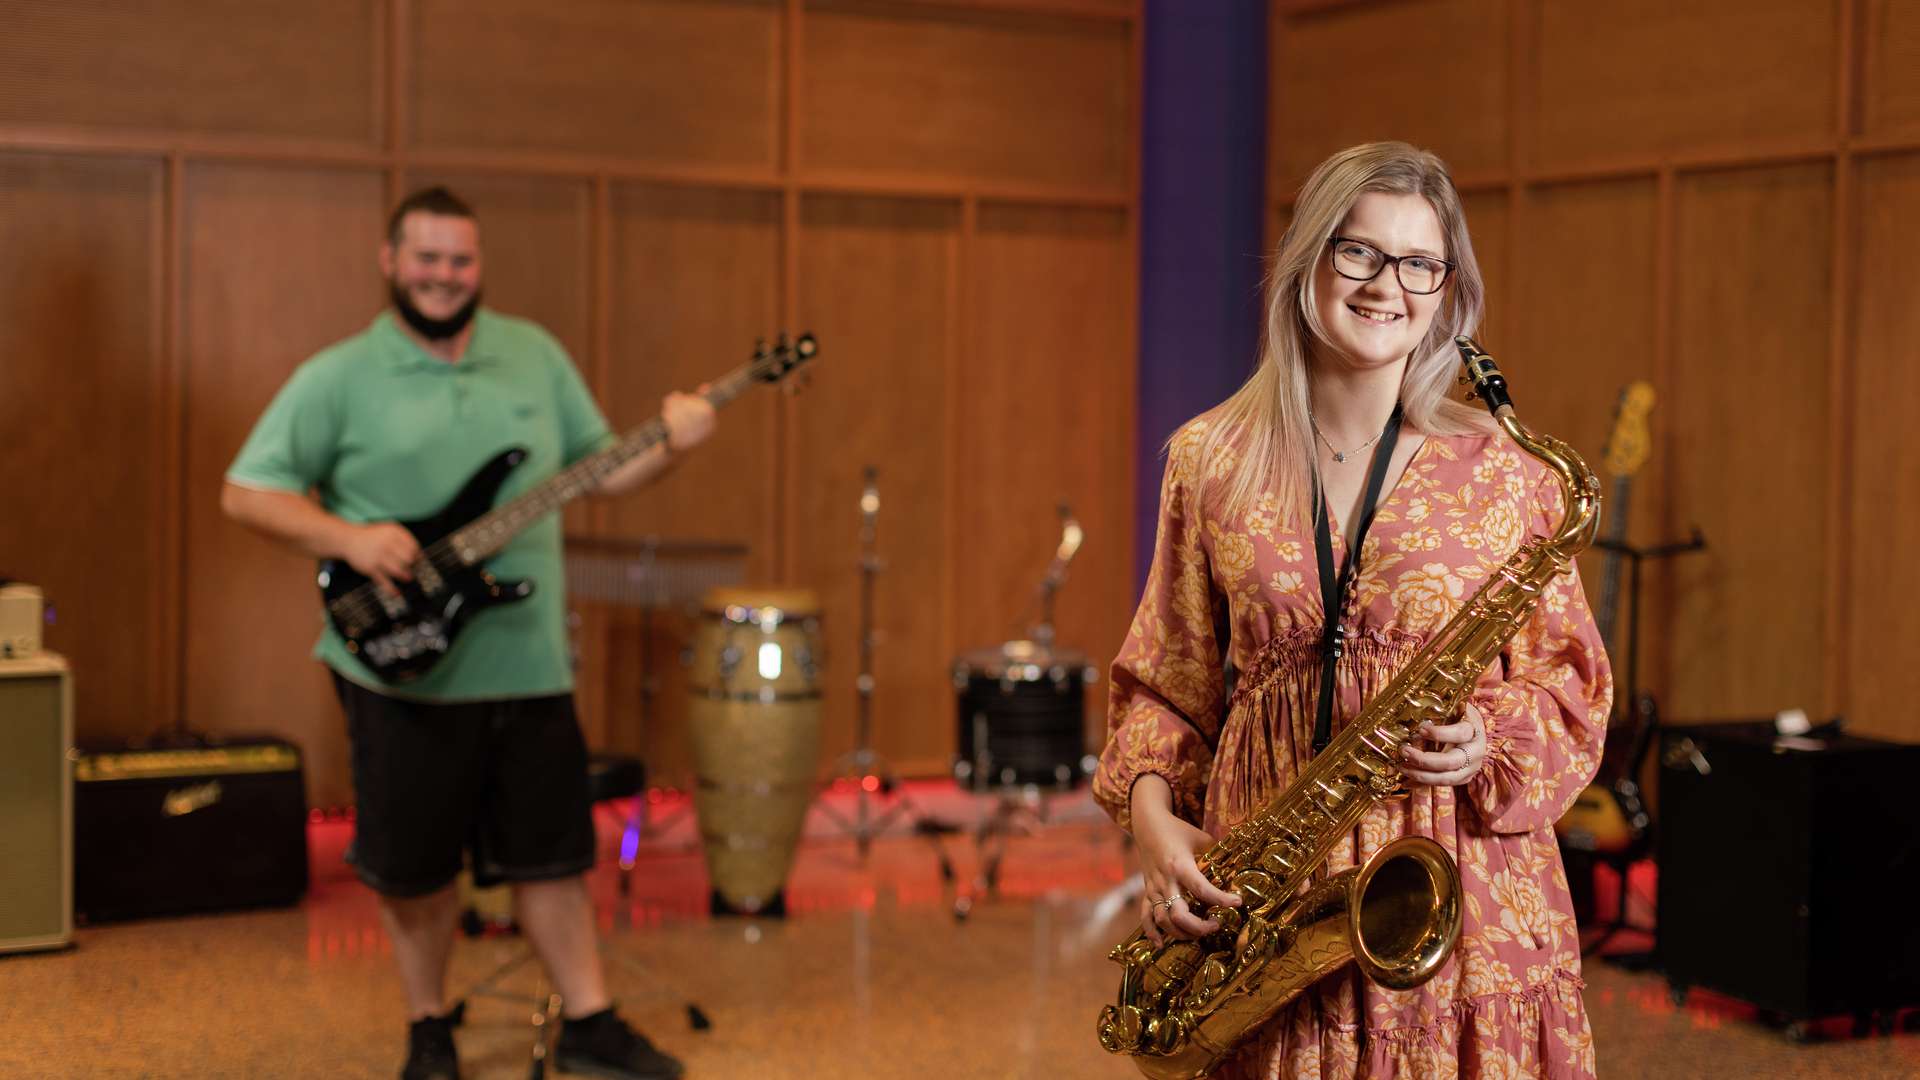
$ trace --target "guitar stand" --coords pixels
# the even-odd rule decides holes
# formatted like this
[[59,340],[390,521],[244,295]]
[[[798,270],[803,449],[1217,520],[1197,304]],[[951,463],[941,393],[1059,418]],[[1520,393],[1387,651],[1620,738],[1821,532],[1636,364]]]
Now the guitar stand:
[[[1645,561],[1667,558],[1704,549],[1707,545],[1701,530],[1696,526],[1687,540],[1641,548],[1623,541],[1597,540],[1593,547],[1627,557],[1629,563],[1626,692],[1649,719],[1644,729],[1638,733],[1627,764],[1626,776],[1637,783],[1646,756],[1655,742],[1660,723],[1651,696],[1643,693],[1638,684],[1642,566]],[[1594,853],[1590,856],[1592,865],[1607,865],[1619,879],[1619,898],[1614,918],[1589,942],[1581,947],[1582,956],[1595,953],[1622,931],[1631,930],[1654,934],[1658,928],[1636,926],[1628,919],[1628,904],[1631,897],[1630,868],[1645,852],[1631,849],[1624,857]],[[1609,962],[1625,970],[1644,971],[1657,966],[1657,953],[1650,951],[1602,956]]]

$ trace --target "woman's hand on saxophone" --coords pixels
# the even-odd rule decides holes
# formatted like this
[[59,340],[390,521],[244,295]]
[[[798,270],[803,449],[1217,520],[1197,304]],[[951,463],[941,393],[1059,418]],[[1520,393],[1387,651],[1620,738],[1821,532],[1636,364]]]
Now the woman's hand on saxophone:
[[1144,883],[1140,909],[1142,931],[1157,949],[1169,939],[1194,939],[1219,930],[1217,921],[1194,915],[1192,905],[1232,907],[1240,905],[1242,899],[1213,885],[1200,870],[1194,857],[1214,843],[1214,838],[1173,813],[1171,789],[1164,777],[1149,774],[1138,777],[1130,792],[1132,832],[1139,854]]
[[1402,774],[1417,783],[1439,787],[1466,784],[1485,764],[1489,750],[1484,715],[1470,702],[1463,705],[1461,719],[1451,724],[1426,726],[1422,732],[1428,741],[1439,745],[1438,750],[1428,750],[1410,743],[1403,748]]

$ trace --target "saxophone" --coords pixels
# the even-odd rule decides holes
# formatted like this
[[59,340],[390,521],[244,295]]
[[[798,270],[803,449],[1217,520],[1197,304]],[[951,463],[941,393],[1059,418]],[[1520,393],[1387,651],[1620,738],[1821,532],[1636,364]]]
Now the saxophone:
[[1312,874],[1376,803],[1402,795],[1398,755],[1424,724],[1451,722],[1499,651],[1531,618],[1544,590],[1594,538],[1599,520],[1599,483],[1578,454],[1560,440],[1534,433],[1518,422],[1497,364],[1471,338],[1455,337],[1469,383],[1514,442],[1553,469],[1566,497],[1567,512],[1553,536],[1531,538],[1506,561],[1351,724],[1341,731],[1284,792],[1205,851],[1198,860],[1209,881],[1242,897],[1239,908],[1213,907],[1203,913],[1221,928],[1205,938],[1155,946],[1138,930],[1109,954],[1124,969],[1117,1003],[1104,1006],[1097,1025],[1102,1047],[1129,1056],[1152,1080],[1185,1080],[1206,1075],[1241,1041],[1319,979],[1352,961],[1373,982],[1397,991],[1424,984],[1451,957],[1461,930],[1460,882],[1454,860],[1432,839],[1413,835],[1393,841],[1360,866],[1313,883]]

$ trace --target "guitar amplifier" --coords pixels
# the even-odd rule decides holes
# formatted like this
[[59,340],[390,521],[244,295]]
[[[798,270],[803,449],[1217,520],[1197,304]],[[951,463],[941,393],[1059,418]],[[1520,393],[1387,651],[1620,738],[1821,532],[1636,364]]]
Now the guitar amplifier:
[[0,660],[0,953],[58,947],[70,942],[72,929],[72,792],[69,754],[72,743],[72,696],[70,676],[65,661],[52,653],[42,653],[31,659]]
[[75,904],[82,919],[103,921],[296,903],[306,891],[309,875],[302,757],[292,744],[271,738],[244,738],[145,748],[120,747],[83,752],[75,763]]
[[1920,895],[1920,801],[1912,798],[1913,777],[1920,772],[1920,747],[1849,736],[1780,738],[1767,722],[1666,728],[1663,732],[1659,774],[1660,796],[1657,953],[1675,990],[1698,986],[1728,994],[1797,1021],[1836,1015],[1864,1016],[1920,1003],[1920,921],[1914,918],[1914,898]]

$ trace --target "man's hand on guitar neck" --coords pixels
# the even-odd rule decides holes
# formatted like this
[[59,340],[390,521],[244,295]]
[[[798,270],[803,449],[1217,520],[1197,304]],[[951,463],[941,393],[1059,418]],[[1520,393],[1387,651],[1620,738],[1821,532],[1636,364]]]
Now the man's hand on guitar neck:
[[661,414],[669,430],[669,447],[674,453],[685,452],[704,442],[712,433],[716,425],[716,409],[703,395],[709,387],[703,383],[694,394],[671,392],[663,398]]
[[715,407],[702,394],[708,389],[704,383],[695,394],[674,392],[664,396],[660,415],[669,432],[667,442],[655,446],[610,474],[598,487],[596,494],[603,495],[625,494],[659,477],[671,466],[678,454],[698,446],[711,435],[716,426]]

